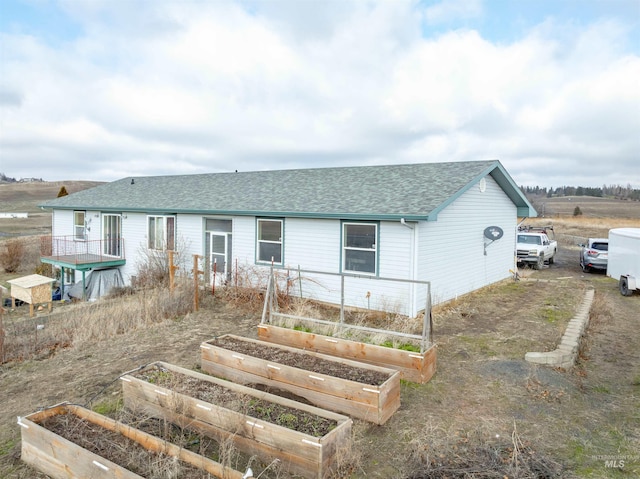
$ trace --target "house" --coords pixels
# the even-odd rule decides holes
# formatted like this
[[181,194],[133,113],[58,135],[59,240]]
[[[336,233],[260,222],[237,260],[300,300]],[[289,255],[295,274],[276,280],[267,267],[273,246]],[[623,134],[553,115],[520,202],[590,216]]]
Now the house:
[[[292,281],[292,288],[304,289],[304,296],[338,304],[342,301],[340,281],[348,281],[344,299],[345,305],[393,311],[414,316],[425,307],[427,291],[423,282],[429,282],[434,305],[509,277],[514,266],[515,236],[518,218],[536,216],[536,212],[499,161],[479,161],[222,173],[175,176],[129,177],[49,201],[42,206],[53,210],[52,237],[43,242],[42,260],[64,268],[86,272],[105,267],[119,268],[126,283],[134,276],[143,250],[176,249],[179,243],[187,255],[198,254],[212,259],[221,275],[230,275],[237,264],[265,270],[272,266],[285,272],[312,271],[303,275],[306,281]],[[489,227],[503,235],[486,236]]]

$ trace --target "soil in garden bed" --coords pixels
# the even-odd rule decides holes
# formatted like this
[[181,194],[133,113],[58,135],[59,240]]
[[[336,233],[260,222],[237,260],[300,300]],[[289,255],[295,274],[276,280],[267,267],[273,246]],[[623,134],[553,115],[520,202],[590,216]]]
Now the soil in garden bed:
[[248,416],[275,424],[318,438],[322,437],[338,426],[336,421],[325,418],[297,409],[260,399],[250,395],[242,394],[217,384],[156,366],[132,375],[136,377],[151,383],[208,403],[217,405],[240,413]]
[[179,477],[185,479],[210,479],[214,477],[207,472],[176,459],[175,457],[157,453],[148,450],[138,443],[117,432],[109,430],[72,414],[61,414],[47,418],[40,423],[41,426],[70,441],[128,470],[148,479],[165,479],[169,477]]
[[390,375],[386,373],[345,364],[338,361],[331,361],[305,354],[257,343],[250,341],[243,341],[235,338],[221,337],[209,342],[209,344],[250,356],[317,373],[370,385],[379,386],[389,379]]

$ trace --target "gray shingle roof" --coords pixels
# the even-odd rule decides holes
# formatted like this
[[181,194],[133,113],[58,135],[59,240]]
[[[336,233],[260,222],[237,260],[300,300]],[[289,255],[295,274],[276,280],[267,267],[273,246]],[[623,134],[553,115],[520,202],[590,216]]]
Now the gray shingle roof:
[[176,213],[236,214],[247,215],[396,219],[433,219],[437,212],[485,175],[492,174],[518,207],[533,210],[499,161],[482,161],[307,169],[142,177],[125,178],[47,202],[41,206],[58,209],[80,209],[110,211],[134,211]]

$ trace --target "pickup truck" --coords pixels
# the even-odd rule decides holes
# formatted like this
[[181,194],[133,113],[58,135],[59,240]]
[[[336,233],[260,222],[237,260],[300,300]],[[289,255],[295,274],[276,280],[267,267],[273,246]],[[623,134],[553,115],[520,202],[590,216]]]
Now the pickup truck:
[[518,264],[529,264],[535,269],[541,269],[547,260],[550,265],[554,263],[554,259],[557,252],[557,241],[550,239],[545,232],[518,231],[517,236],[516,255]]

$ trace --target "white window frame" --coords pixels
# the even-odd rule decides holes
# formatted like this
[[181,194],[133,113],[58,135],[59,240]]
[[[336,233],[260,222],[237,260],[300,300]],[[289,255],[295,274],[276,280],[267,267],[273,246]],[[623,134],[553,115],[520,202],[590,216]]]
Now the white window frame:
[[[73,210],[74,234],[74,241],[87,241],[86,215],[86,211],[82,210]],[[82,220],[80,223],[78,220],[78,215],[82,214]]]
[[106,213],[102,215],[102,221],[103,229],[102,236],[103,242],[102,251],[104,255],[114,257],[122,257],[123,253],[122,234],[122,214],[114,214]]
[[[176,215],[147,215],[147,245],[148,249],[153,250],[163,251],[175,249],[176,237]],[[173,222],[173,237],[169,239],[168,232],[168,223]],[[159,221],[161,225],[161,234],[162,238],[157,238],[158,226],[157,227]],[[151,225],[153,221],[154,227],[154,232],[152,235]]]
[[[263,264],[271,264],[272,260],[271,257],[265,259],[261,258],[261,244],[275,244],[280,245],[280,261],[273,260],[273,265],[282,265],[284,261],[284,243],[283,239],[284,233],[284,219],[264,218],[258,218],[256,222],[256,262]],[[279,240],[263,239],[261,237],[261,231],[262,233],[261,224],[267,222],[275,223],[279,223],[280,227],[280,233]]]
[[[379,224],[374,222],[342,222],[342,272],[349,273],[376,276],[378,275],[378,266],[379,250],[378,246],[379,232]],[[374,228],[374,244],[370,247],[366,247],[348,246],[348,236],[347,231],[349,226],[369,226]],[[373,271],[365,271],[348,268],[349,261],[348,263],[347,253],[351,251],[359,251],[373,253]]]

